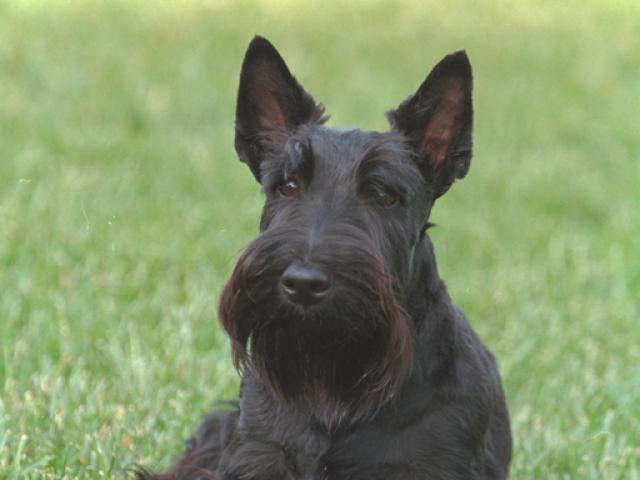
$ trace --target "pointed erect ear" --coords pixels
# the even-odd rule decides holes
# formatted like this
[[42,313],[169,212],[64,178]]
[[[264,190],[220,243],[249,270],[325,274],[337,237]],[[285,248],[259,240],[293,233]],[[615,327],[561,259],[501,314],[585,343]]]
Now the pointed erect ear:
[[292,133],[301,125],[307,123],[321,123],[326,120],[323,107],[316,104],[312,97],[300,86],[273,45],[266,39],[256,36],[249,45],[242,66],[236,111],[236,120],[235,147],[241,161],[247,163],[257,180],[260,181],[260,164],[266,153],[282,148],[287,136]]
[[467,55],[463,50],[447,56],[437,64],[415,94],[402,103],[398,108],[387,113],[392,129],[406,136],[415,150],[417,164],[424,177],[434,189],[437,198],[446,192],[457,178],[463,178],[469,169],[472,152],[472,71]]

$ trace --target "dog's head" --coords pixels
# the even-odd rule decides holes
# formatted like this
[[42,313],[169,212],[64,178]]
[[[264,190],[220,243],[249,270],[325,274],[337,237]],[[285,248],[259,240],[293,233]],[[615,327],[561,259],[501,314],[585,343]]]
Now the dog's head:
[[324,127],[324,109],[299,85],[274,47],[265,39],[257,37],[250,44],[242,66],[236,116],[236,151],[262,186],[266,199],[258,235],[241,257],[220,299],[220,319],[231,339],[235,366],[253,369],[280,398],[313,411],[322,420],[331,425],[356,420],[375,411],[399,390],[412,365],[415,322],[408,298],[420,294],[416,253],[423,237],[432,203],[468,171],[471,154],[471,67],[463,51],[443,58],[414,95],[388,114],[392,129],[387,133],[335,130]]

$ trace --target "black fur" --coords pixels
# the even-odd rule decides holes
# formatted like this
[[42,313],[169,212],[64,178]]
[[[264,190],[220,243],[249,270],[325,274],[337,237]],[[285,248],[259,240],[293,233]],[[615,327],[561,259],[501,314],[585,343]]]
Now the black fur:
[[[222,294],[219,311],[220,321],[231,338],[234,364],[242,373],[240,401],[227,412],[207,417],[174,467],[167,474],[155,475],[140,469],[138,478],[242,480],[327,480],[502,479],[507,477],[511,443],[508,414],[494,358],[472,330],[463,314],[453,305],[437,271],[432,243],[426,233],[429,213],[435,200],[468,171],[471,157],[472,87],[471,67],[464,51],[448,56],[437,65],[416,93],[388,115],[393,129],[386,133],[327,129],[323,110],[290,74],[282,58],[268,41],[257,36],[249,47],[242,68],[236,118],[236,150],[262,185],[266,198],[259,236],[246,248]],[[328,280],[311,306],[289,298],[282,286],[284,272],[296,263]]]

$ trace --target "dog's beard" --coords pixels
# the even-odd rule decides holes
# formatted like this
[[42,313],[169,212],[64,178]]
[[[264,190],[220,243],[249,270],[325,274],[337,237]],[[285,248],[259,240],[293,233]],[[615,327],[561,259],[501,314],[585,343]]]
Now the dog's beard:
[[331,248],[330,242],[316,260],[332,273],[332,289],[328,297],[315,307],[304,309],[285,301],[278,288],[280,276],[292,259],[290,249],[285,256],[276,234],[257,240],[244,252],[222,294],[219,311],[221,322],[231,338],[234,362],[237,368],[251,368],[282,399],[297,407],[307,410],[331,428],[354,422],[373,414],[397,392],[408,374],[413,354],[413,323],[398,300],[393,285],[393,279],[384,263],[367,249],[354,247],[348,253],[342,243]]

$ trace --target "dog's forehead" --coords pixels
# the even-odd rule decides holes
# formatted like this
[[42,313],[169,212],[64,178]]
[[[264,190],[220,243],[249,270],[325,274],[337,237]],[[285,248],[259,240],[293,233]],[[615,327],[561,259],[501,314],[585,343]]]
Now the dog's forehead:
[[396,161],[404,160],[403,155],[404,150],[401,141],[393,134],[353,129],[334,129],[320,126],[309,130],[308,135],[308,141],[312,149],[316,173],[323,171],[327,173],[331,172],[333,176],[350,175],[372,149],[385,145],[388,151],[397,151],[398,155],[394,155]]
[[334,159],[342,163],[356,163],[371,145],[376,142],[380,142],[385,135],[381,133],[365,131],[354,129],[334,129],[320,126],[309,131],[309,140],[314,152],[314,157],[321,160],[330,161]]

